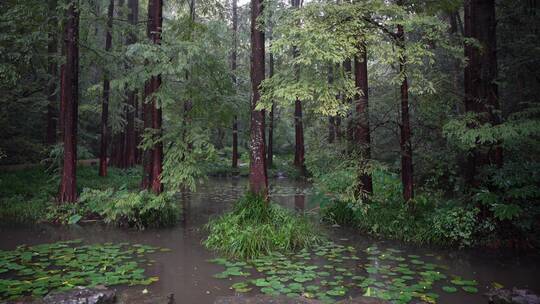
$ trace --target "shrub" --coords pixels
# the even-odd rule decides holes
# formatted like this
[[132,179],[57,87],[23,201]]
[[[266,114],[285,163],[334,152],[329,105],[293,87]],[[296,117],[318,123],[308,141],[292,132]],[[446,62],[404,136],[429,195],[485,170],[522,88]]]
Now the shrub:
[[319,244],[323,239],[318,233],[313,225],[306,217],[295,214],[291,211],[273,203],[267,204],[262,197],[248,194],[237,202],[232,211],[221,216],[213,219],[206,225],[209,235],[204,244],[207,248],[218,251],[228,257],[250,259],[276,252],[291,252]]
[[475,231],[476,231],[478,208],[465,208],[461,206],[451,206],[453,207],[440,208],[435,211],[431,220],[434,236],[439,240],[447,240],[453,244],[457,244],[461,247],[468,247],[473,245]]
[[102,217],[106,223],[111,223],[122,226],[135,227],[139,229],[172,226],[178,221],[180,213],[180,208],[173,198],[173,194],[165,192],[160,195],[156,195],[147,191],[135,192],[131,192],[124,190],[115,192],[111,189],[103,190],[85,189],[81,195],[80,200],[80,204],[86,206],[88,214],[95,213]]
[[12,224],[29,223],[33,223],[43,219],[46,213],[48,203],[46,199],[38,198],[29,200],[20,195],[16,195],[14,196],[0,200],[0,221],[5,224],[8,223]]

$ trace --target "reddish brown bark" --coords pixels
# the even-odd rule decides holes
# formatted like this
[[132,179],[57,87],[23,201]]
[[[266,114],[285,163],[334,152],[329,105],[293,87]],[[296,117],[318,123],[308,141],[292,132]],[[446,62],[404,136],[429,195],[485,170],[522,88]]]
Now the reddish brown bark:
[[[273,144],[274,118],[274,114],[275,106],[274,102],[272,102],[271,109],[269,113],[269,121],[268,134],[267,157],[267,166],[271,168],[273,165]],[[269,56],[269,77],[273,77],[274,73],[274,58],[272,53],[270,53]]]
[[64,154],[61,182],[58,197],[58,201],[62,203],[67,202],[74,202],[77,200],[76,181],[77,142],[78,103],[78,84],[79,62],[78,36],[79,30],[79,16],[75,0],[68,1],[65,43],[66,47],[66,62],[64,66],[63,96],[63,132]]
[[[159,107],[155,96],[153,96],[150,103],[151,111],[151,126],[154,138],[156,142],[151,150],[151,172],[150,189],[156,194],[160,194],[163,190],[163,185],[161,182],[161,177],[163,166],[163,146],[161,141],[162,123],[162,111],[160,105]],[[161,44],[161,35],[163,18],[162,14],[163,2],[162,0],[150,0],[148,16],[149,14],[149,37],[153,43],[158,45]],[[161,85],[161,75],[153,76],[150,81],[150,89],[149,94],[152,94],[158,91]]]
[[[295,128],[295,152],[294,165],[299,172],[300,176],[304,176],[306,172],[304,161],[304,155],[305,151],[304,144],[303,123],[302,114],[302,102],[296,97],[295,104],[294,120]],[[301,0],[292,0],[292,6],[297,9],[301,6]],[[299,56],[297,47],[293,47],[293,57]],[[297,69],[295,72],[298,81],[300,71]]]
[[[143,133],[147,132],[151,127],[151,118],[152,107],[147,98],[150,96],[152,82],[148,80],[145,86],[144,95],[144,99],[142,107]],[[151,149],[146,149],[142,151],[142,155],[143,173],[141,187],[143,189],[149,189],[151,184],[152,176],[152,168],[151,157],[152,153]]]
[[57,131],[57,80],[58,72],[57,74],[58,67],[54,56],[56,56],[58,47],[57,30],[56,24],[57,20],[56,14],[57,2],[56,0],[49,0],[48,5],[49,18],[48,23],[49,27],[48,29],[49,33],[48,42],[48,73],[50,77],[47,87],[47,98],[48,102],[47,107],[47,123],[45,143],[49,145],[52,145],[56,143],[57,137],[56,133]]
[[[107,176],[107,157],[108,135],[108,114],[110,94],[110,80],[109,71],[105,70],[104,72],[103,89],[102,109],[101,122],[101,136],[100,155],[99,172],[99,176]],[[106,36],[105,51],[110,52],[112,45],[112,30],[113,22],[114,4],[114,0],[110,0],[108,8],[108,14]]]
[[[233,81],[236,90],[237,80],[236,76],[237,62],[237,43],[238,19],[237,4],[237,0],[232,0],[232,12],[233,42],[233,46],[231,56],[231,69],[233,77]],[[233,119],[232,140],[232,168],[237,170],[238,166],[238,117],[235,115]]]
[[372,179],[371,174],[365,172],[365,162],[371,158],[370,147],[371,140],[370,139],[369,113],[368,108],[368,82],[367,59],[367,53],[366,46],[362,43],[360,46],[360,50],[361,54],[355,57],[355,84],[360,93],[356,95],[355,131],[355,138],[358,149],[362,158],[362,163],[359,169],[359,176],[357,188],[357,194],[366,193],[371,194],[373,190]]
[[[127,93],[127,104],[125,116],[126,118],[126,123],[124,132],[125,134],[125,158],[124,167],[128,168],[136,165],[137,161],[137,136],[135,128],[135,119],[137,114],[138,94],[136,90],[132,90]],[[129,11],[128,16],[128,22],[133,26],[137,26],[138,20],[139,0],[128,0],[128,7]],[[136,34],[132,32],[128,36],[126,43],[129,45],[137,42]]]
[[404,30],[402,25],[398,25],[397,28],[398,46],[402,52],[399,64],[399,71],[402,78],[402,82],[400,90],[401,92],[401,113],[400,136],[401,166],[401,175],[403,191],[403,197],[406,202],[413,198],[414,194],[413,175],[412,147],[411,142],[411,134],[409,110],[408,91],[408,82],[406,72],[406,59],[404,54],[405,42]]
[[265,113],[261,110],[255,110],[260,98],[260,85],[265,77],[265,61],[264,38],[264,32],[258,28],[258,19],[263,13],[263,0],[251,0],[251,78],[252,90],[251,113],[250,136],[250,164],[249,187],[250,192],[261,195],[267,198],[268,194],[268,184],[265,147]]
[[[468,60],[468,64],[465,68],[464,73],[465,97],[465,111],[477,114],[480,124],[489,123],[495,125],[501,123],[497,113],[499,109],[497,78],[496,29],[495,0],[466,0],[465,5],[465,23],[464,30],[466,38],[474,38],[480,43],[481,48],[469,44],[465,44],[465,55]],[[502,147],[498,144],[490,147],[478,147],[469,154],[465,175],[468,183],[471,187],[477,187],[480,183],[478,175],[480,167],[490,164],[494,164],[500,167],[503,163]],[[471,128],[477,127],[471,124]]]

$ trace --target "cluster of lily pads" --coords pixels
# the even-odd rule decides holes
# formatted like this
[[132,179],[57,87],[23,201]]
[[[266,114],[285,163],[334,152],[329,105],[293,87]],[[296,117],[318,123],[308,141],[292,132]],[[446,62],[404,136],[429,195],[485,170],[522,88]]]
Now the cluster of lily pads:
[[365,295],[388,300],[394,303],[408,303],[416,299],[435,304],[439,295],[435,290],[448,293],[454,293],[460,290],[470,293],[477,293],[476,281],[445,274],[447,267],[423,261],[419,255],[405,255],[399,250],[390,248],[382,250],[375,246],[364,249],[360,258],[355,247],[328,242],[309,250],[305,249],[293,255],[274,254],[249,261],[231,261],[221,258],[217,258],[210,261],[224,266],[226,270],[213,276],[220,279],[245,278],[241,281],[235,280],[231,288],[240,293],[257,291],[270,295],[286,295],[290,297],[300,297],[313,298],[330,303],[349,296]]
[[115,244],[111,243],[83,245],[80,240],[73,240],[27,247],[23,245],[12,251],[0,251],[0,300],[14,300],[24,296],[41,297],[52,291],[67,291],[77,286],[94,287],[98,285],[108,286],[121,284],[136,285],[148,285],[158,280],[158,277],[147,277],[141,267],[142,263],[151,265],[152,261],[145,258],[146,254],[159,250],[166,251],[167,249],[138,244],[131,245],[127,243]]

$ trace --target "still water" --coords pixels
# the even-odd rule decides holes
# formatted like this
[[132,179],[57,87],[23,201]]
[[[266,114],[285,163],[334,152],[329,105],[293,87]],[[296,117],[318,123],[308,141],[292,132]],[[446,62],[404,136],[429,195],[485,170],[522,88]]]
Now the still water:
[[[87,243],[120,242],[137,243],[169,248],[173,251],[156,253],[150,256],[156,262],[146,268],[146,274],[153,276],[159,276],[160,280],[147,287],[138,286],[121,288],[126,294],[138,297],[146,287],[149,291],[144,297],[174,294],[177,303],[213,303],[216,297],[234,295],[234,291],[229,288],[231,284],[242,279],[228,280],[213,278],[214,274],[223,271],[223,267],[206,261],[215,257],[200,244],[205,235],[203,227],[210,217],[223,213],[231,207],[233,202],[242,195],[247,185],[247,179],[211,178],[200,185],[195,193],[186,193],[181,196],[184,209],[182,221],[177,227],[166,229],[138,231],[111,227],[100,224],[87,224],[79,226],[59,227],[44,225],[29,227],[0,227],[0,250],[11,250],[22,244],[30,245],[76,239],[82,239]],[[367,261],[364,249],[375,246],[382,251],[388,249],[399,250],[401,254],[422,256],[426,262],[446,266],[448,275],[457,275],[467,279],[477,281],[479,293],[473,294],[463,292],[447,293],[436,291],[440,296],[436,303],[487,303],[481,294],[495,282],[506,287],[515,287],[532,289],[535,293],[540,293],[540,255],[532,253],[497,252],[486,250],[450,250],[406,245],[398,242],[377,240],[363,236],[352,230],[327,227],[330,238],[336,243],[354,247],[358,250],[357,254],[362,260],[357,263],[373,263],[376,267],[379,261],[371,259]],[[309,184],[281,179],[275,179],[271,181],[271,198],[288,208],[305,211],[316,210],[318,206],[310,200]]]

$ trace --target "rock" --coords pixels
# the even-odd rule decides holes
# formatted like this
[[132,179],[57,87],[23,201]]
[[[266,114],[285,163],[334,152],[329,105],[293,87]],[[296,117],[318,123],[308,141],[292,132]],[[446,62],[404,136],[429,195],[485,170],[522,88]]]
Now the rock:
[[492,290],[485,294],[488,298],[488,303],[493,304],[540,304],[540,297],[529,290],[513,288],[512,290],[500,288]]
[[119,295],[117,303],[120,304],[175,304],[174,294],[169,294],[168,296],[158,295],[150,293],[146,293],[144,294],[139,292],[135,293],[132,291],[127,291]]
[[254,296],[230,296],[218,297],[214,302],[214,304],[318,304],[323,303],[319,301],[311,299],[303,298],[292,298],[284,296],[277,296],[259,295]]
[[371,297],[370,297],[361,296],[350,299],[348,299],[337,302],[339,304],[391,304],[391,302],[382,299]]
[[42,301],[36,303],[51,304],[111,304],[115,303],[116,297],[116,293],[115,291],[102,286],[94,288],[76,287],[75,289],[68,291],[48,294]]
[[[318,300],[303,298],[292,298],[284,296],[276,296],[274,297],[266,295],[258,295],[249,297],[245,296],[241,296],[219,297],[215,300],[214,304],[319,304],[324,303]],[[355,298],[343,300],[336,303],[341,304],[390,304],[390,302],[383,300],[375,298],[369,297],[364,297],[360,296]]]

